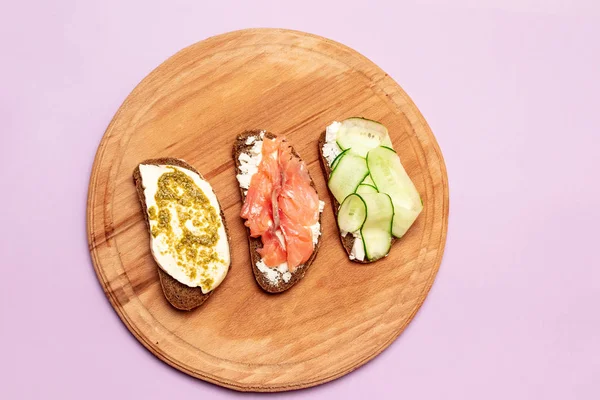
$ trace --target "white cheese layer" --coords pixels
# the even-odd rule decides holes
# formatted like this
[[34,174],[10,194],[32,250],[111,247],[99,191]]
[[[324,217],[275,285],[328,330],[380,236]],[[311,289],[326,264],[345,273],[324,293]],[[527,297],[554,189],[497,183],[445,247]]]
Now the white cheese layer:
[[360,231],[354,233],[353,234],[355,238],[349,257],[351,260],[355,259],[360,261],[364,261],[365,257],[365,253],[363,241],[361,236]]
[[[219,238],[213,248],[217,255],[217,259],[201,265],[194,264],[190,262],[184,265],[179,265],[177,251],[174,247],[173,242],[178,243],[183,236],[183,231],[180,226],[178,212],[178,206],[180,212],[189,212],[192,216],[198,210],[190,210],[173,202],[167,205],[170,216],[169,224],[173,233],[173,239],[169,245],[169,238],[165,233],[160,233],[155,236],[151,234],[150,245],[153,256],[159,267],[179,282],[190,287],[200,287],[204,294],[214,290],[224,280],[230,265],[230,254],[228,241],[223,221],[221,221],[219,204],[210,184],[195,173],[187,169],[169,165],[146,165],[142,164],[139,168],[143,187],[149,221],[151,230],[158,225],[158,218],[152,218],[149,210],[153,207],[159,209],[155,198],[158,188],[158,181],[163,174],[176,170],[184,173],[193,180],[194,184],[202,190],[219,217],[220,226],[217,231]],[[192,217],[186,221],[184,226],[192,233],[197,233],[199,222]],[[211,249],[200,246],[199,251]]]
[[[321,234],[321,226],[318,220],[314,225],[310,226],[312,237],[313,245],[317,246],[316,245],[318,241]],[[319,201],[319,213],[323,212],[325,206],[325,202],[320,200]]]
[[248,154],[241,152],[238,158],[240,163],[239,172],[236,176],[237,179],[241,188],[244,189],[244,193],[247,193],[248,188],[249,188],[252,176],[258,171],[258,166],[262,159],[262,148],[263,140],[254,140],[257,138],[250,136],[245,143],[249,145],[254,143]]
[[289,271],[287,262],[283,262],[283,263],[276,267],[268,267],[261,258],[256,264],[257,267],[269,281],[273,283],[277,283],[281,280],[286,283],[290,281],[292,275]]
[[337,156],[342,152],[341,148],[337,145],[337,133],[342,123],[334,121],[331,125],[327,126],[326,131],[326,135],[325,142],[323,146],[323,154],[329,165],[331,165]]

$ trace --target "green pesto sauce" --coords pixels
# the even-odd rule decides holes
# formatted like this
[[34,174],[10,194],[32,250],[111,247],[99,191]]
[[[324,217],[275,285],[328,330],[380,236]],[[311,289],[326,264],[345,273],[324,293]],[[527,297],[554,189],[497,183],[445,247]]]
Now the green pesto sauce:
[[[211,264],[224,262],[219,257],[215,247],[219,240],[219,235],[218,231],[221,226],[221,222],[216,211],[205,194],[188,175],[172,167],[170,172],[166,172],[159,177],[155,198],[156,204],[148,209],[148,215],[152,225],[151,234],[155,238],[162,234],[169,248],[163,254],[170,253],[189,278],[193,280],[200,278],[200,285],[206,289],[212,288],[213,280],[207,273]],[[177,214],[176,223],[178,235],[175,233],[172,224],[173,217],[172,210]],[[187,228],[190,224],[193,228]]]

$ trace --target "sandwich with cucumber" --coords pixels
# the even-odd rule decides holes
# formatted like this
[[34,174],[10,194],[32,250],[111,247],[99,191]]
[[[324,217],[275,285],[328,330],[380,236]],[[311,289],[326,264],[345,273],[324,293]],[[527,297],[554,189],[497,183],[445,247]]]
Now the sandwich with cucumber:
[[386,127],[378,122],[362,118],[355,117],[330,124],[322,134],[318,143],[323,171],[327,180],[333,209],[337,222],[343,246],[352,261],[363,263],[374,262],[388,255],[393,242],[403,236],[413,224],[423,209],[421,198],[416,188],[401,163],[398,155],[394,149]]
[[228,232],[222,209],[212,187],[197,170],[183,160],[172,158],[161,158],[143,161],[134,169],[133,178],[144,217],[149,232],[151,253],[157,265],[159,279],[164,294],[169,303],[177,309],[189,311],[203,304],[223,281],[230,267],[230,252]]
[[285,138],[265,131],[254,130],[245,132],[238,136],[233,147],[233,156],[236,167],[236,175],[243,204],[240,215],[247,230],[251,265],[256,282],[265,291],[271,293],[279,293],[289,289],[302,279],[316,257],[321,238],[321,213],[325,204],[318,197],[313,181],[304,162]]

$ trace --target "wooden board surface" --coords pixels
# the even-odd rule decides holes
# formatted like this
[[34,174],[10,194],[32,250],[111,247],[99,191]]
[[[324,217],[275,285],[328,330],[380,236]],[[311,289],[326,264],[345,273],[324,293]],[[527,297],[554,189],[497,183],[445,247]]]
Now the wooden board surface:
[[[309,387],[335,379],[361,366],[385,349],[406,327],[426,297],[437,272],[445,244],[448,216],[448,183],[443,158],[431,130],[412,101],[392,79],[369,60],[345,46],[323,38],[299,32],[275,29],[250,29],[213,37],[184,49],[159,66],[136,87],[117,112],[100,143],[92,171],[88,202],[88,237],[94,268],[109,300],[131,333],[150,351],[171,366],[198,378],[241,391],[280,391]],[[253,278],[243,224],[239,217],[241,206],[231,151],[235,136],[245,130],[259,128],[286,135],[308,165],[321,199],[330,201],[318,158],[317,137],[331,121],[357,115],[380,121],[388,127],[392,141],[424,201],[424,211],[406,236],[394,245],[389,256],[378,263],[363,265],[349,262],[340,242],[329,204],[323,214],[323,240],[316,260],[302,281],[284,294],[270,295],[260,290]],[[177,156],[192,164],[209,180],[221,202],[231,234],[232,267],[225,281],[202,307],[189,313],[172,309],[163,296],[149,245],[149,238],[132,179],[132,171],[142,159]]]

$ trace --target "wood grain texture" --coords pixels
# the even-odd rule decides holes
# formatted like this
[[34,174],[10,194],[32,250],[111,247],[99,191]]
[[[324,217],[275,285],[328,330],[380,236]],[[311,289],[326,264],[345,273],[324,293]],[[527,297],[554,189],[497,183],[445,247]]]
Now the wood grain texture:
[[[404,329],[424,301],[437,272],[445,244],[448,214],[448,192],[447,177],[442,155],[430,128],[408,96],[386,73],[360,54],[340,44],[305,33],[274,29],[250,29],[217,36],[183,49],[148,75],[131,93],[116,114],[99,145],[91,176],[88,201],[88,239],[94,268],[110,302],[131,333],[158,358],[189,375],[233,389],[245,391],[282,391],[312,386],[335,379],[359,367],[385,349]],[[259,128],[286,135],[307,164],[321,199],[329,201],[326,185],[318,160],[317,140],[327,123],[358,115],[380,121],[388,127],[394,145],[424,201],[425,209],[407,235],[394,245],[388,258],[373,264],[361,265],[349,262],[340,242],[329,205],[323,215],[323,238],[318,256],[303,280],[283,294],[271,295],[262,291],[254,281],[243,223],[239,217],[241,202],[230,148],[239,132]],[[233,264],[226,280],[204,305],[191,312],[176,311],[164,298],[149,247],[149,238],[130,174],[141,160],[162,157],[182,158],[199,170],[212,185],[221,203],[230,229]]]

